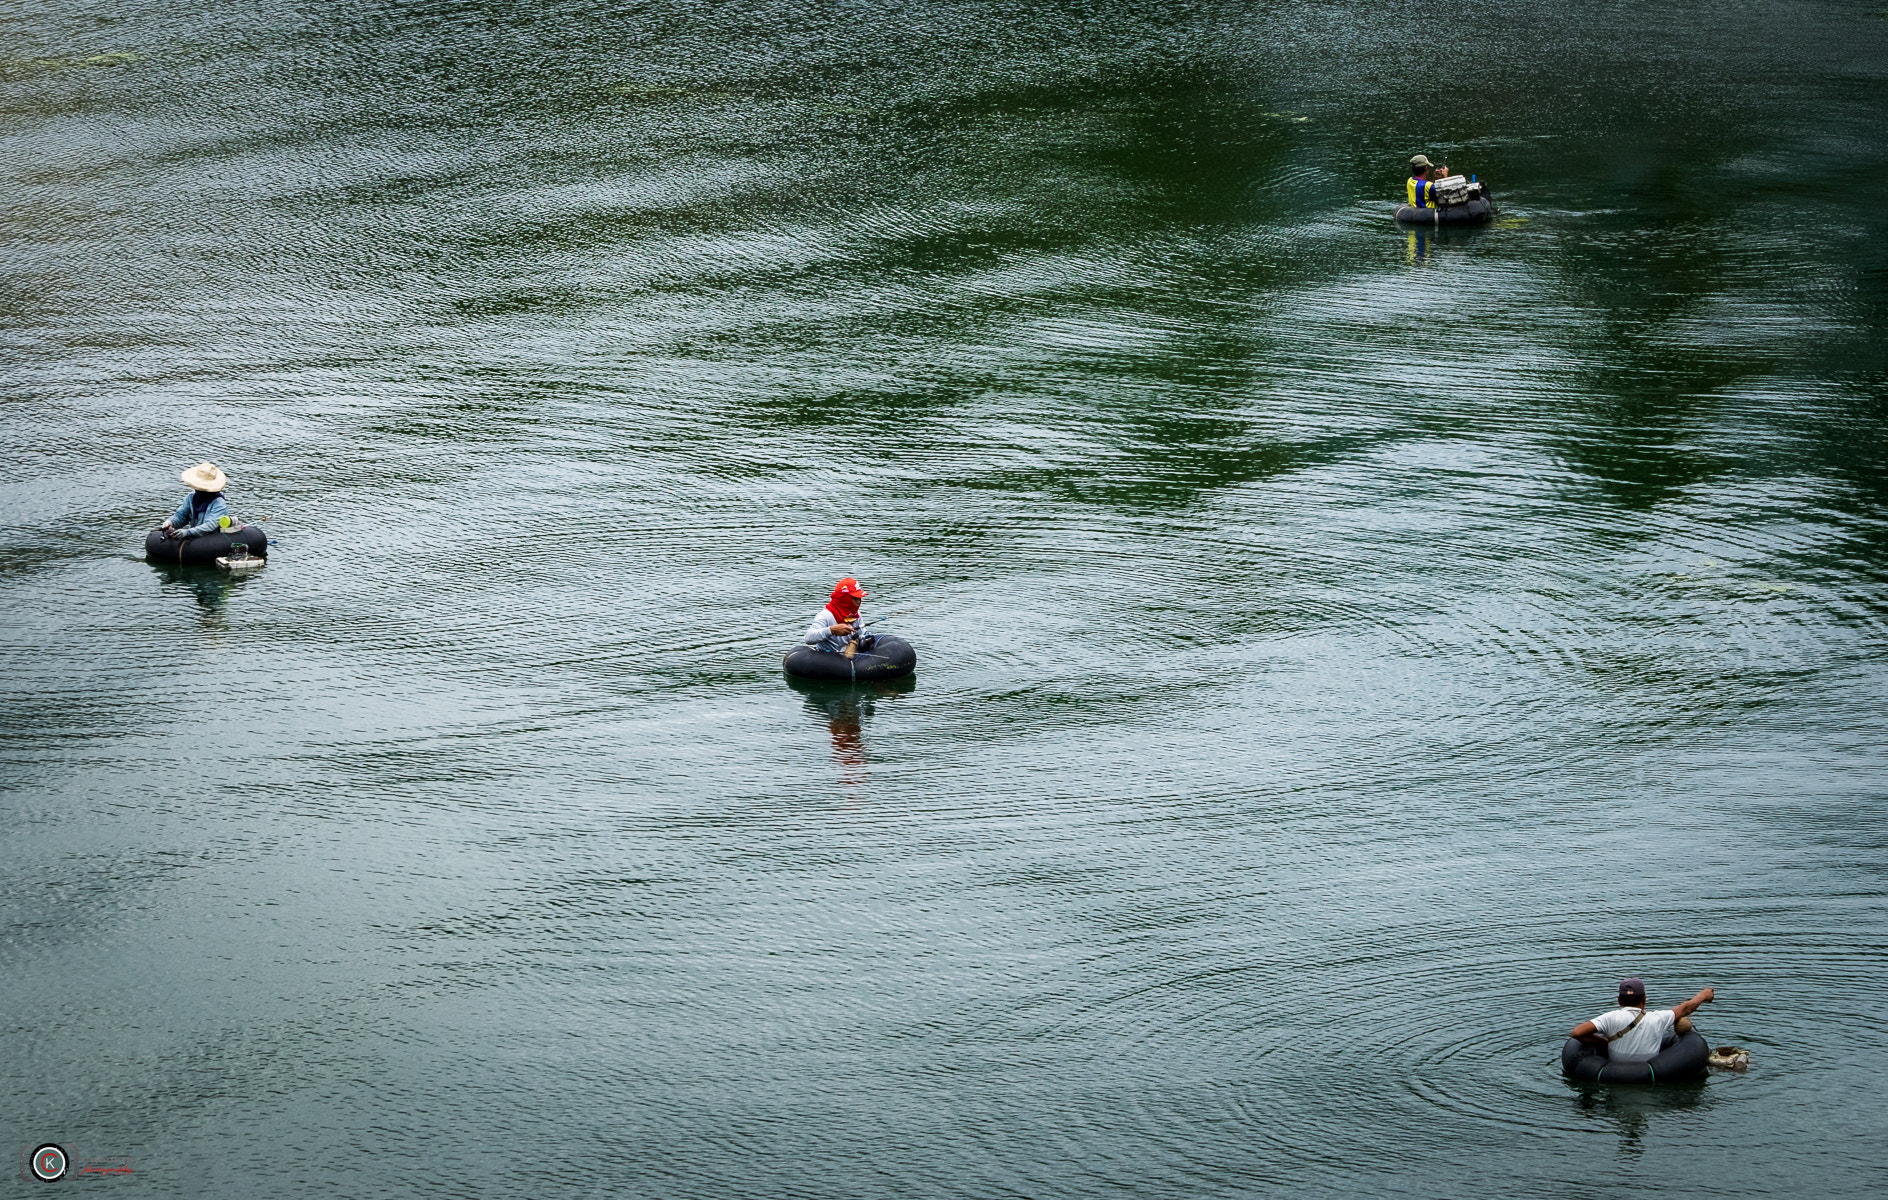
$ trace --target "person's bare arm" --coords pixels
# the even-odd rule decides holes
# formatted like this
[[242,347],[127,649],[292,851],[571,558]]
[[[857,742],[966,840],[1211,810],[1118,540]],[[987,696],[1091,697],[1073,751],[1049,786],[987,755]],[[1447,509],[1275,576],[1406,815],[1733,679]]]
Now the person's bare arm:
[[1605,1036],[1598,1031],[1597,1027],[1593,1021],[1586,1021],[1573,1028],[1569,1036],[1588,1045],[1603,1046],[1607,1044]]
[[1714,988],[1707,987],[1690,999],[1673,1007],[1674,1018],[1681,1020],[1688,1017],[1704,1004],[1712,1002],[1714,998]]

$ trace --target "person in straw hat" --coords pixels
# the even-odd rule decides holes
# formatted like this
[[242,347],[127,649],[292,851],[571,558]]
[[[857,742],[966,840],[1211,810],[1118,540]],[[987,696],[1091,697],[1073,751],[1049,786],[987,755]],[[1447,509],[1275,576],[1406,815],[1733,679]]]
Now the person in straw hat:
[[205,461],[183,471],[179,478],[194,490],[160,528],[168,537],[182,539],[217,531],[220,519],[232,516],[223,494],[228,482],[225,473],[213,463]]

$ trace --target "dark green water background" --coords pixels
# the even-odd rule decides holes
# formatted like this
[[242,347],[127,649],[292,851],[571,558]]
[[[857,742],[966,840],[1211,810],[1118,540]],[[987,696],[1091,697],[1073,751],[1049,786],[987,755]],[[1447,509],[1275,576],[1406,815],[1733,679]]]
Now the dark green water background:
[[[6,448],[0,579],[0,1136],[135,1168],[103,1189],[164,1196],[1136,1197],[1857,1197],[1883,1194],[1888,761],[1888,353],[1888,9],[1864,3],[433,3],[12,3],[0,17],[0,427]],[[1716,984],[1705,1032],[1752,1048],[1752,1072],[1670,1091],[1576,1090],[1556,1076],[1559,1039],[1632,972],[1665,1004]],[[793,690],[777,661],[843,573],[858,573],[923,657],[913,690]],[[278,539],[267,570],[240,580],[144,564],[141,535],[181,498],[176,472],[203,457],[229,468],[235,505]],[[1504,219],[1482,233],[1418,240],[1387,220],[1416,150],[1493,182]]]

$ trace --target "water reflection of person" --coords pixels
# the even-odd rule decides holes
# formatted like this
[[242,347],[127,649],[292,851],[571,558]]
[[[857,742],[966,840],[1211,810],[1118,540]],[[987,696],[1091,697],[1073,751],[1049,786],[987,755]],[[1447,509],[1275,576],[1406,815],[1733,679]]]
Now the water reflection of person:
[[1621,1149],[1632,1155],[1643,1154],[1643,1139],[1649,1123],[1649,1115],[1644,1105],[1637,1103],[1635,1098],[1622,1101],[1588,1092],[1581,1095],[1580,1107],[1589,1114],[1609,1117],[1616,1121],[1622,1144]]
[[220,617],[225,609],[233,584],[231,576],[199,568],[191,573],[193,577],[187,582],[198,605],[205,617]]
[[164,564],[162,574],[168,584],[177,586],[188,592],[197,605],[203,626],[206,630],[220,627],[223,622],[227,603],[234,589],[248,580],[213,568]]
[[810,685],[803,687],[808,712],[826,722],[832,760],[839,766],[841,781],[849,791],[863,785],[868,778],[865,724],[875,713],[878,701],[910,692],[915,682],[910,676],[902,679],[844,686]]
[[1645,1137],[1661,1114],[1694,1111],[1711,1103],[1710,1088],[1701,1080],[1690,1084],[1665,1084],[1649,1087],[1586,1087],[1581,1089],[1577,1103],[1579,1110],[1587,1116],[1611,1121],[1620,1137],[1620,1150],[1629,1155],[1639,1155],[1645,1150]]
[[866,700],[862,698],[855,703],[832,706],[829,710],[828,729],[831,740],[833,760],[841,767],[841,781],[849,787],[864,783],[866,775],[866,761],[864,749],[863,724],[866,713]]

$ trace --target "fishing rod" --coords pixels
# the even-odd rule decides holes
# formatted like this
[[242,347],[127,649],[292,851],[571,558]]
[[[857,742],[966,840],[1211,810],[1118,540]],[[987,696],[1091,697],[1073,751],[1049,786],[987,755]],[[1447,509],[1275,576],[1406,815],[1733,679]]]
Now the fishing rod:
[[856,620],[851,623],[853,627],[844,654],[849,659],[855,656],[860,649],[860,631],[865,628],[898,617],[924,611],[923,607],[919,606],[885,614],[867,621]]
[[866,621],[856,623],[855,628],[870,626],[898,617],[926,611],[922,608],[912,608],[879,616]]

